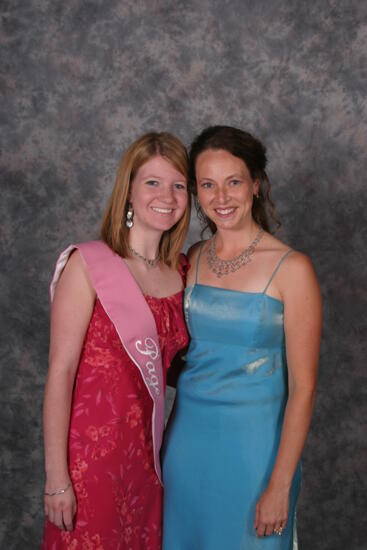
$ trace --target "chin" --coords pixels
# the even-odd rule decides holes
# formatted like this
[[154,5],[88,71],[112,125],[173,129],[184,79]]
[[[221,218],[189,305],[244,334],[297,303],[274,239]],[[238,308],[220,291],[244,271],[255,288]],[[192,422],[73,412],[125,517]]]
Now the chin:
[[231,229],[235,228],[238,224],[236,220],[229,220],[215,219],[210,220],[215,224],[217,228]]
[[151,231],[152,230],[161,231],[166,232],[164,231],[168,231],[175,225],[176,225],[180,218],[176,220],[163,220],[158,223],[158,222],[150,224]]

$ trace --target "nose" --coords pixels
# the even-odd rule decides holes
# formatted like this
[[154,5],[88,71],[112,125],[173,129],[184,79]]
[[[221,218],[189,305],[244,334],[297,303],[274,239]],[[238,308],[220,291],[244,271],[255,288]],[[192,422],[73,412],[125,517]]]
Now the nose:
[[225,204],[228,200],[227,192],[225,188],[219,188],[218,186],[217,190],[216,197],[218,203],[221,204]]
[[164,185],[166,186],[162,186],[161,190],[160,197],[165,203],[169,204],[173,203],[175,199],[174,190],[172,186],[170,185]]

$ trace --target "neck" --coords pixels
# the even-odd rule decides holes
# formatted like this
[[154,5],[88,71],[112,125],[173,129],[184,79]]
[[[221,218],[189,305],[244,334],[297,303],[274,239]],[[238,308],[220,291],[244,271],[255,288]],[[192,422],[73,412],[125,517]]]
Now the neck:
[[215,243],[215,245],[217,252],[222,252],[227,255],[234,255],[234,254],[250,245],[259,231],[260,227],[252,218],[246,226],[239,229],[225,229],[217,228]]
[[137,228],[132,227],[129,233],[129,243],[130,247],[140,254],[148,259],[154,259],[158,256],[159,252],[159,245],[163,232],[147,231],[142,231]]

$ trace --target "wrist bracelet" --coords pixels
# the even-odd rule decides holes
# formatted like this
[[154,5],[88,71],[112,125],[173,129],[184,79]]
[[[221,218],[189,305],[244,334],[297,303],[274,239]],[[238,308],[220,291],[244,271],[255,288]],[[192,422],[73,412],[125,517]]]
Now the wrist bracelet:
[[71,487],[71,483],[69,483],[65,488],[56,490],[55,492],[44,492],[44,495],[49,496],[53,496],[60,495],[64,493]]

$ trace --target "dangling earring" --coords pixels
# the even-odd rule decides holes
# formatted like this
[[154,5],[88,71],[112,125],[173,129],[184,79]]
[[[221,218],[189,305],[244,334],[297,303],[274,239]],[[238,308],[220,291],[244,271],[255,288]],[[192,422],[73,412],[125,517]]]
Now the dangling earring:
[[131,229],[133,225],[133,217],[134,213],[132,204],[130,203],[128,203],[128,211],[127,209],[125,224],[128,229]]

